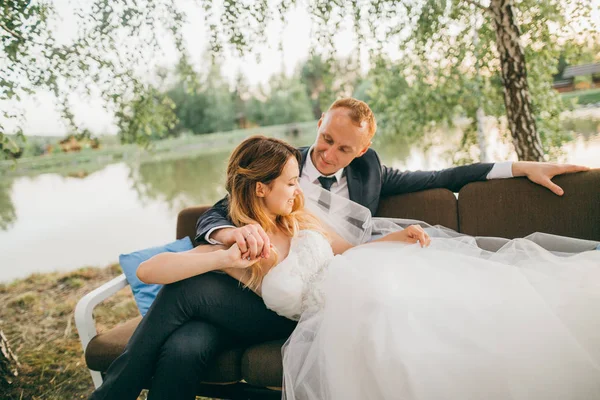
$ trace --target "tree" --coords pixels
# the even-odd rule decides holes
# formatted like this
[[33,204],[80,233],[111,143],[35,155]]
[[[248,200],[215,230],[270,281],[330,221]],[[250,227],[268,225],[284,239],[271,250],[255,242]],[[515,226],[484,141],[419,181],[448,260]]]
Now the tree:
[[[562,104],[558,95],[551,87],[561,50],[572,46],[581,38],[564,32],[572,28],[565,21],[565,14],[585,25],[590,7],[585,1],[561,2],[557,1],[539,2],[524,0],[518,3],[518,8],[510,1],[491,0],[486,6],[476,1],[429,1],[422,7],[406,7],[405,13],[417,19],[411,34],[405,34],[399,46],[403,49],[411,49],[399,59],[380,58],[370,78],[373,83],[367,94],[373,99],[374,109],[390,123],[383,128],[400,131],[409,129],[409,135],[418,136],[432,127],[431,122],[452,125],[455,116],[468,116],[475,125],[476,110],[482,105],[486,115],[505,116],[518,157],[522,160],[543,160],[543,152],[553,152],[565,138],[558,123]],[[394,92],[392,85],[399,73],[407,82],[400,92]],[[468,134],[474,133],[474,125],[467,129]],[[469,143],[471,139],[463,138],[464,143]],[[476,33],[480,41],[473,40]]]
[[322,103],[331,99],[331,82],[332,80],[331,65],[319,55],[313,55],[300,67],[300,76],[301,80],[305,86],[309,97],[312,104],[313,118],[318,119],[321,117],[323,110]]
[[355,84],[359,76],[359,65],[355,56],[350,56],[344,59],[326,59],[322,56],[318,54],[313,54],[307,61],[300,66],[299,71],[300,81],[305,85],[308,96],[312,104],[313,116],[314,119],[319,119],[323,111],[327,109],[338,97],[351,95]]
[[297,77],[287,77],[282,74],[271,80],[271,90],[264,105],[265,125],[276,125],[297,122],[303,122],[312,120],[313,116],[311,107],[311,103],[307,95],[305,86],[301,83]]
[[89,95],[93,92],[99,94],[108,110],[115,114],[117,124],[126,141],[143,141],[146,136],[152,135],[160,125],[174,117],[170,103],[161,101],[151,81],[142,79],[149,74],[147,67],[155,66],[154,57],[161,49],[161,40],[170,39],[180,53],[180,65],[188,65],[181,29],[185,15],[176,7],[171,7],[170,1],[152,2],[140,2],[97,0],[70,5],[68,19],[77,24],[77,31],[71,39],[58,40],[55,31],[57,13],[56,5],[49,2],[32,2],[28,0],[8,0],[3,2],[0,11],[0,105],[0,151],[10,156],[17,148],[15,141],[5,134],[9,132],[8,124],[16,126],[9,130],[19,138],[24,138],[21,126],[22,112],[16,107],[4,107],[17,103],[25,96],[40,92],[49,92],[54,95],[60,114],[75,132],[82,129],[71,110],[74,94]]
[[485,12],[491,13],[495,32],[497,49],[500,57],[501,73],[504,86],[504,100],[509,128],[513,137],[516,151],[520,160],[543,161],[543,152],[532,109],[524,51],[521,43],[519,26],[515,16],[515,11],[512,0],[491,0],[488,8],[477,4]]

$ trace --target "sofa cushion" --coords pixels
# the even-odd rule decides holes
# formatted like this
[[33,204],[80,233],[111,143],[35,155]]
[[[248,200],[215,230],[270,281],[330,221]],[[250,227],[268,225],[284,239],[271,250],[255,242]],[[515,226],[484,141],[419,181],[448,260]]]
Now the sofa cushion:
[[85,351],[85,355],[86,363],[89,369],[97,371],[106,371],[113,360],[117,358],[122,352],[129,339],[143,317],[139,316],[115,327],[107,331],[98,334],[90,341]]
[[176,237],[178,239],[188,236],[191,238],[195,238],[196,234],[196,224],[199,217],[212,206],[204,206],[198,206],[190,207],[186,208],[179,212],[177,220],[177,224]]
[[564,196],[555,195],[547,189],[531,182],[525,178],[520,178],[470,183],[461,189],[458,199],[459,221],[460,231],[469,235],[496,236],[510,238],[523,237],[534,232],[543,232],[572,237],[600,241],[600,168],[586,172],[557,176],[552,180],[565,190]]
[[376,215],[378,217],[387,217],[404,218],[420,220],[428,223],[432,225],[441,225],[458,231],[457,202],[455,194],[446,189],[432,189],[424,191],[386,197],[381,200]]
[[[140,321],[142,317],[137,317],[105,332],[100,333],[91,340],[86,349],[85,354],[86,363],[89,369],[97,371],[106,371],[114,359],[115,359],[121,354]],[[208,375],[203,382],[216,383],[229,383],[241,381],[241,370],[240,366],[243,352],[244,349],[230,349],[218,355],[213,365],[209,368]]]
[[163,285],[159,284],[148,284],[141,281],[136,274],[138,268],[141,263],[160,253],[169,252],[181,252],[190,250],[194,248],[191,240],[188,236],[162,246],[158,246],[141,250],[126,254],[119,255],[119,263],[126,277],[134,296],[137,305],[141,315],[144,316],[150,307]]
[[242,375],[245,381],[250,384],[255,386],[276,388],[281,387],[283,378],[282,354],[281,349],[287,339],[282,339],[263,343],[250,347],[244,352],[241,363]]

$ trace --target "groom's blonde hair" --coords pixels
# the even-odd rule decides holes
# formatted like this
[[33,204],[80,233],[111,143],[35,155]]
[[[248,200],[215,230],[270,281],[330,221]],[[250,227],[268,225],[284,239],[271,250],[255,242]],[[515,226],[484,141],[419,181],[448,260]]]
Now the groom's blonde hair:
[[343,98],[338,100],[337,100],[329,107],[328,111],[340,108],[348,109],[349,113],[349,116],[356,125],[360,126],[365,122],[368,126],[368,138],[371,139],[374,135],[377,129],[377,126],[374,114],[368,105],[363,101],[353,98]]
[[[257,223],[268,233],[279,229],[290,237],[295,236],[300,229],[312,229],[326,234],[318,219],[304,208],[304,197],[302,192],[295,198],[291,213],[287,215],[278,215],[274,222],[267,214],[263,204],[256,193],[256,186],[259,181],[269,187],[276,178],[280,176],[288,160],[293,157],[301,166],[302,160],[300,152],[296,148],[281,140],[258,135],[246,139],[234,149],[230,157],[227,169],[226,188],[229,194],[229,215],[234,225],[239,226]],[[247,286],[253,289],[258,288],[265,273],[262,261],[250,266],[251,276]],[[275,263],[277,263],[278,256],[275,250]]]

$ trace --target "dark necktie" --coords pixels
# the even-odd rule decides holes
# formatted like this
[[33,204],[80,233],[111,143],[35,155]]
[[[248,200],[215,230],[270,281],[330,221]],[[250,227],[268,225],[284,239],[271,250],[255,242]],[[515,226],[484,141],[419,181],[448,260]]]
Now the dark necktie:
[[335,176],[329,177],[320,176],[318,179],[320,183],[325,190],[330,191],[330,189],[333,183],[335,183],[337,180]]

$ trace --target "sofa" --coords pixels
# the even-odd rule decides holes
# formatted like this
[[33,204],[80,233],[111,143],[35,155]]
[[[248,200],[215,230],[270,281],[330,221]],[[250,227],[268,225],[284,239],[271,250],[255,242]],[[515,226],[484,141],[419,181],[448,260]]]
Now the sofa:
[[[566,191],[561,198],[546,189],[522,178],[471,183],[462,188],[457,195],[445,189],[436,189],[384,198],[375,216],[407,218],[422,220],[433,225],[439,224],[470,235],[512,238],[522,237],[534,232],[543,232],[595,241],[600,241],[600,168],[585,172],[557,177],[553,180]],[[228,399],[279,399],[282,374],[281,348],[284,339],[262,343],[248,348],[236,348],[225,351],[216,358],[210,372],[198,386],[198,396]],[[75,313],[77,327],[85,354],[85,359],[96,387],[102,383],[102,374],[122,351],[142,317],[127,321],[108,331],[97,333],[93,318],[93,307],[127,285],[125,277],[121,275],[83,297],[78,304]],[[210,206],[197,206],[184,209],[178,214],[176,238],[195,237],[195,226],[198,218]]]

